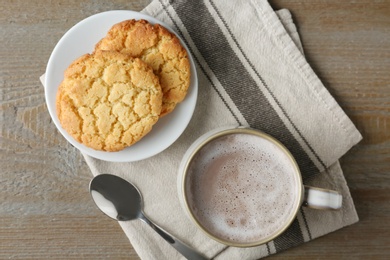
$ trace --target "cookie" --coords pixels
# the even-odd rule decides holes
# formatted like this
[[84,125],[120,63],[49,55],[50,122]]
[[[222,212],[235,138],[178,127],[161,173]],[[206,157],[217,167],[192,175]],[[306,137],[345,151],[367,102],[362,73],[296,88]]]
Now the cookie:
[[95,150],[112,151],[118,151],[137,142],[152,129],[153,125],[158,121],[162,105],[162,93],[158,78],[150,67],[141,60],[121,53],[108,51],[98,51],[93,54],[86,54],[73,62],[64,73],[64,79],[60,85],[56,99],[57,115],[62,126],[67,132],[79,142]]
[[183,47],[177,37],[162,26],[158,24],[153,25],[145,20],[127,20],[114,25],[104,38],[96,44],[95,50],[108,50],[121,52],[129,55],[133,57],[140,58],[153,68],[154,73],[159,77],[161,86],[163,93],[163,102],[161,116],[168,114],[174,109],[176,105],[182,101],[186,95],[190,82],[190,66],[187,52]]

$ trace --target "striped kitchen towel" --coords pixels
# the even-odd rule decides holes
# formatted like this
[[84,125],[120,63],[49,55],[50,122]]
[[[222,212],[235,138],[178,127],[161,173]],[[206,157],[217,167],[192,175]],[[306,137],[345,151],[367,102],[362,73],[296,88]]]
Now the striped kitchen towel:
[[[343,155],[354,145],[361,140],[361,136],[352,123],[329,93],[308,64],[303,54],[297,31],[287,10],[275,12],[266,0],[253,0],[225,1],[221,0],[177,1],[155,0],[143,11],[170,25],[185,41],[196,61],[199,84],[198,104],[189,126],[179,139],[165,151],[149,159],[131,163],[111,163],[84,156],[94,175],[109,173],[121,176],[135,184],[141,191],[145,201],[145,215],[169,232],[208,257],[218,259],[255,259],[267,256],[298,245],[357,222],[358,217],[338,160]],[[337,190],[343,194],[343,208],[338,211],[321,211],[302,208],[293,224],[279,237],[264,245],[247,249],[228,247],[208,238],[187,218],[180,205],[177,192],[177,170],[182,156],[191,143],[201,135],[213,129],[233,125],[249,126],[263,131],[279,139],[294,155],[300,167],[305,184]],[[146,225],[140,221],[119,222],[141,259],[183,259],[181,255]]]

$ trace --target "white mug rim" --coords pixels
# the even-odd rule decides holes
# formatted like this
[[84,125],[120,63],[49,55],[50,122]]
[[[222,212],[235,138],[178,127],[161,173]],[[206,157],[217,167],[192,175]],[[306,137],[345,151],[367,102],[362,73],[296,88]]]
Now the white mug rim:
[[[261,131],[252,128],[244,127],[236,127],[232,128],[218,129],[207,133],[196,140],[190,147],[185,154],[179,168],[179,178],[178,183],[179,195],[184,209],[191,220],[199,228],[207,235],[213,239],[225,245],[236,247],[252,247],[264,244],[274,239],[282,234],[292,223],[295,219],[298,212],[302,204],[304,191],[304,187],[299,167],[295,159],[287,148],[279,141],[273,137]],[[254,242],[234,242],[220,238],[213,234],[199,222],[195,215],[192,211],[188,201],[186,189],[186,180],[188,176],[188,169],[193,159],[199,150],[211,141],[222,136],[228,135],[231,134],[249,134],[257,136],[273,143],[279,147],[283,153],[284,153],[289,157],[291,164],[294,169],[296,179],[298,187],[297,188],[298,192],[296,202],[291,214],[281,228],[271,236]]]

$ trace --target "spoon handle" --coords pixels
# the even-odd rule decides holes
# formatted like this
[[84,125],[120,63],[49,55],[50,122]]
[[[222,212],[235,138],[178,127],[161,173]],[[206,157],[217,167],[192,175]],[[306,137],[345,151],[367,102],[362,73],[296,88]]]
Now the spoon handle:
[[208,259],[176,238],[170,234],[166,231],[156,225],[143,215],[141,215],[140,218],[142,221],[146,223],[153,229],[163,238],[170,244],[179,252],[188,259],[191,260],[204,260]]

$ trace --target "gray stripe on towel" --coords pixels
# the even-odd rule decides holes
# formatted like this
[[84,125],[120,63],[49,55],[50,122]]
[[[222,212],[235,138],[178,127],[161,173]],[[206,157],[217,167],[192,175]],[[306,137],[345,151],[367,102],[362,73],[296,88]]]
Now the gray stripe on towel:
[[194,43],[219,81],[251,127],[261,130],[272,135],[283,143],[293,154],[301,170],[304,179],[309,178],[318,173],[318,169],[303,149],[299,143],[290,132],[259,88],[254,80],[233,51],[224,35],[202,1],[196,1],[186,4],[176,0],[172,5],[189,33]]
[[293,222],[285,232],[281,235],[275,239],[273,240],[275,246],[276,252],[279,252],[291,247],[293,247],[303,243],[304,241],[301,229],[299,223],[297,219],[296,218]]
[[[179,1],[172,3],[172,6],[180,18],[186,29],[191,36],[194,43],[225,90],[246,119],[250,126],[264,131],[271,134],[278,139],[292,152],[298,163],[305,179],[319,172],[310,158],[284,124],[265,96],[260,90],[255,81],[245,68],[230,46],[226,38],[202,1],[195,1],[187,4]],[[284,234],[274,240],[275,247],[277,252],[296,245],[303,243],[304,239],[298,221],[294,221]],[[267,83],[262,78],[263,84]]]

